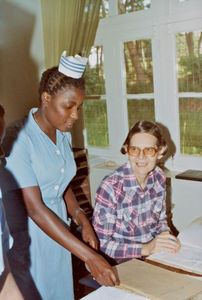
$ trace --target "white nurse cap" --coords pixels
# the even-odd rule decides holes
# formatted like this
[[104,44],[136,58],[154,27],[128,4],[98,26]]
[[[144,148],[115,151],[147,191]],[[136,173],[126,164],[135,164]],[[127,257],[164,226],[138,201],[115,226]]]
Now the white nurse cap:
[[86,57],[82,57],[78,55],[66,57],[66,51],[63,51],[60,61],[58,69],[59,71],[60,72],[67,76],[78,79],[79,78],[81,78],[86,67],[87,61],[88,60]]

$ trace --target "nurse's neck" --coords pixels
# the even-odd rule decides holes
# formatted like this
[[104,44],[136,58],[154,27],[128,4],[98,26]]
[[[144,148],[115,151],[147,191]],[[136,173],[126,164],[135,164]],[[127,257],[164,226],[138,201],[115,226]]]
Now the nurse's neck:
[[40,108],[38,108],[38,109],[33,115],[33,117],[35,121],[40,128],[51,140],[55,145],[57,143],[56,136],[56,129],[48,123],[47,119],[44,116]]

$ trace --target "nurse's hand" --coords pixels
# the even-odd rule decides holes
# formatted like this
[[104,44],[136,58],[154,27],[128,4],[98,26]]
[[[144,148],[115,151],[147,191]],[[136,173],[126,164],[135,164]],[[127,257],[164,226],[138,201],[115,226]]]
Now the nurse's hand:
[[97,254],[93,255],[92,256],[92,257],[86,261],[86,263],[88,266],[93,277],[100,285],[111,286],[119,285],[120,283],[120,279],[119,281],[118,275],[115,269],[112,268],[109,264],[101,255]]
[[89,222],[85,222],[82,227],[82,237],[83,241],[89,244],[93,249],[98,250],[98,239],[97,239],[92,227],[90,223]]

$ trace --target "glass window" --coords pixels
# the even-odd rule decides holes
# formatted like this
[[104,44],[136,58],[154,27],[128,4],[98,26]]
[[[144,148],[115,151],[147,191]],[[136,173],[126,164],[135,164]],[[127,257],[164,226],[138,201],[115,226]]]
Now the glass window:
[[139,120],[146,120],[154,122],[155,121],[154,112],[154,99],[131,99],[127,101],[128,114],[128,118],[129,128],[130,128]]
[[108,133],[107,112],[105,90],[104,65],[103,47],[101,46],[91,48],[91,53],[89,57],[88,65],[85,72],[85,78],[86,94],[84,104],[84,123],[85,125],[87,142],[88,146],[99,147],[108,147],[109,143]]
[[191,32],[181,33],[177,34],[178,64],[178,78],[179,92],[202,92],[202,34],[201,30],[196,32]]
[[151,4],[151,0],[118,0],[118,10],[119,14],[123,14],[127,13],[141,10],[145,10],[149,8],[150,8]]
[[202,147],[201,143],[202,137],[202,99],[201,95],[202,89],[202,31],[196,31],[194,32],[186,32],[177,34],[176,38],[177,40],[178,75],[179,108],[180,128],[180,149],[182,154],[198,155],[202,155]]
[[100,18],[104,18],[109,17],[109,0],[103,0],[101,1],[100,12]]
[[152,59],[151,40],[146,39],[142,40],[138,40],[126,42],[124,44],[124,55],[125,59],[126,79],[127,100],[128,116],[128,123],[130,128],[136,121],[143,119],[154,121],[155,119],[154,107],[153,88],[153,76]]
[[202,138],[202,98],[179,98],[180,123],[180,149],[182,154],[202,155],[202,142],[201,144]]

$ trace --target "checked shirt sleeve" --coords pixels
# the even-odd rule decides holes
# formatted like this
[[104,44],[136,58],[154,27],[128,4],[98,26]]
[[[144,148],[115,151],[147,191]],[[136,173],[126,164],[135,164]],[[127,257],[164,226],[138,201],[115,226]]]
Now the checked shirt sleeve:
[[122,258],[128,258],[141,257],[141,250],[142,246],[141,243],[129,243],[128,240],[124,242],[124,237],[118,224],[117,219],[117,201],[113,187],[111,183],[107,181],[103,181],[97,191],[95,198],[96,202],[94,210],[93,221],[93,225],[99,239],[100,243],[100,250],[109,256],[115,259]]
[[164,187],[164,190],[162,192],[162,208],[159,218],[158,223],[156,229],[156,230],[158,234],[164,231],[170,231],[170,230],[167,223],[166,206],[166,191],[165,184],[166,186],[165,180],[164,178],[162,186]]

